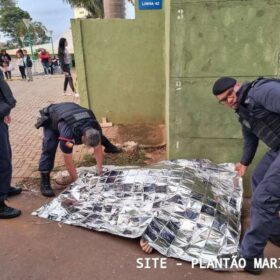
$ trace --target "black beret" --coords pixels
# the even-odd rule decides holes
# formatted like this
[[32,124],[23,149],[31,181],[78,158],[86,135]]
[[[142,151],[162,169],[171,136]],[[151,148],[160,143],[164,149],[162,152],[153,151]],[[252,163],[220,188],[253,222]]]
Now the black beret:
[[212,90],[214,95],[218,95],[231,88],[234,87],[237,82],[234,78],[230,77],[221,77],[214,83],[213,88]]

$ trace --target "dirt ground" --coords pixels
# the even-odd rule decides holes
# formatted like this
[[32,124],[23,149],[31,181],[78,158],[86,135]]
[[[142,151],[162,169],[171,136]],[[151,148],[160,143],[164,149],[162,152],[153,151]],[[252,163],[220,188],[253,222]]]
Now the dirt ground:
[[[191,280],[206,279],[212,280],[233,279],[255,279],[255,277],[243,272],[216,272],[196,267],[192,268],[191,264],[171,258],[167,259],[157,252],[147,255],[140,250],[139,240],[132,240],[54,222],[29,215],[34,211],[51,200],[40,195],[39,191],[36,167],[40,151],[41,132],[34,130],[33,125],[38,109],[52,102],[71,100],[69,96],[63,97],[57,90],[63,83],[63,77],[47,78],[36,78],[33,84],[25,84],[20,81],[12,81],[11,86],[18,101],[18,105],[13,114],[13,123],[10,127],[11,139],[14,153],[13,157],[14,163],[14,182],[23,182],[25,191],[19,196],[9,199],[8,204],[22,209],[22,214],[19,218],[10,220],[0,220],[0,280],[122,280],[141,280],[145,279],[162,280],[187,279]],[[149,164],[166,158],[165,148],[161,146],[165,141],[142,143],[142,146],[137,151],[120,156],[106,156],[107,163],[125,163],[129,160],[135,164]],[[266,270],[257,278],[270,280],[279,278],[279,270]],[[279,248],[268,243],[265,253],[267,257],[279,257]],[[90,163],[89,158],[85,157],[86,151],[82,157],[77,156],[81,151],[74,156],[77,162]],[[117,143],[124,134],[112,133],[112,137]],[[145,262],[146,266],[138,269],[137,264]],[[158,143],[158,148],[152,150],[149,146]],[[61,166],[61,160],[58,155],[56,166]],[[154,139],[160,139],[160,132]],[[160,267],[158,263],[160,260],[164,264]],[[126,140],[132,140],[128,135]]]

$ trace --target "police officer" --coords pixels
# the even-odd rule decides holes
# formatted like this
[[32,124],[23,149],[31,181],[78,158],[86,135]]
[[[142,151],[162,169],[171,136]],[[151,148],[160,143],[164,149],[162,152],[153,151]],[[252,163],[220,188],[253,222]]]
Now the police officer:
[[70,175],[71,181],[75,181],[77,178],[77,174],[72,157],[73,146],[76,145],[84,144],[90,147],[94,147],[94,152],[97,163],[97,170],[100,175],[102,171],[103,153],[102,144],[105,148],[105,153],[117,153],[121,151],[115,146],[102,134],[102,130],[92,111],[72,102],[66,102],[64,103],[53,104],[41,110],[41,118],[38,119],[36,126],[38,128],[42,126],[44,129],[44,133],[41,158],[39,164],[39,170],[41,173],[41,192],[44,196],[51,197],[55,195],[50,184],[50,173],[53,169],[56,151],[58,143],[63,154],[66,167]]
[[12,171],[12,165],[11,161],[12,159],[11,148],[9,139],[9,135],[8,126],[11,121],[10,113],[11,109],[15,107],[16,102],[10,89],[6,82],[0,78],[0,219],[5,219],[14,218],[20,215],[21,211],[17,209],[10,207],[5,204],[5,199],[9,196],[20,194],[22,190],[20,187],[11,187]]
[[259,140],[263,141],[270,149],[258,164],[252,175],[251,182],[252,192],[251,215],[251,224],[242,241],[241,248],[242,256],[247,260],[246,264],[245,271],[255,274],[261,273],[261,269],[254,266],[254,260],[263,257],[264,248],[268,240],[280,247],[280,221],[279,217],[280,203],[280,97],[280,80],[260,78],[252,82],[247,82],[241,85],[234,78],[228,77],[222,77],[214,83],[213,92],[219,102],[236,111],[236,113],[242,126],[244,142],[242,160],[234,166],[239,175],[243,176],[254,157],[258,146]]
[[[0,68],[0,80],[4,80],[4,75],[2,70]],[[1,61],[0,64],[1,66]]]

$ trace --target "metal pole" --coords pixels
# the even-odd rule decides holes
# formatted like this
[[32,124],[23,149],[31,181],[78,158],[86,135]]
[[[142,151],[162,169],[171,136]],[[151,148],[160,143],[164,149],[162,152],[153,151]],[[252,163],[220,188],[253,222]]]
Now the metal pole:
[[53,39],[52,34],[53,36],[53,31],[52,30],[48,30],[50,31],[46,31],[49,33],[51,41],[52,51],[52,56],[54,56],[54,52],[53,43]]
[[53,38],[51,37],[52,51],[52,55],[54,58],[54,51],[53,42]]
[[31,36],[29,30],[28,31],[29,42],[31,53],[32,58],[33,62],[35,59],[33,50],[32,45],[32,41]]

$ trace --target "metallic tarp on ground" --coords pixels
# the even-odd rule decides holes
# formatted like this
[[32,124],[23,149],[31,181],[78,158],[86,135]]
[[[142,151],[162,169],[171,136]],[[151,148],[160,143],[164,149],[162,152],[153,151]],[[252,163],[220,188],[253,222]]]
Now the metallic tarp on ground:
[[178,160],[174,161],[165,161],[155,165],[143,168],[137,167],[125,167],[119,168],[109,167],[102,177],[97,177],[94,168],[82,169],[79,173],[79,179],[56,198],[33,213],[33,215],[73,225],[80,226],[99,231],[103,231],[130,238],[134,238],[142,236],[158,251],[164,255],[190,261],[194,258],[198,259],[202,263],[214,262],[220,255],[233,255],[237,254],[241,227],[240,219],[243,188],[242,187],[242,179],[233,172],[233,165],[229,164],[217,165],[207,160]]

